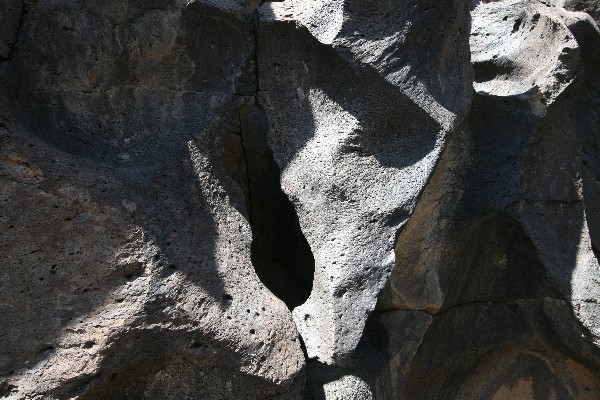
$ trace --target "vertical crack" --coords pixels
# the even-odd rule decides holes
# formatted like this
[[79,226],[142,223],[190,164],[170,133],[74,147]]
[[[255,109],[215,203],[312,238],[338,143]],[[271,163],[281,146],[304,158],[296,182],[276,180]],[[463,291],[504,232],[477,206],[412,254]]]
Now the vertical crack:
[[[252,31],[251,31],[254,38],[254,66],[255,84],[255,88],[254,101],[257,108],[262,109],[258,100],[258,96],[260,89],[260,74],[259,51],[259,41],[260,19],[260,14],[258,8],[253,10],[251,19]],[[263,2],[260,3],[263,4]]]
[[309,245],[302,232],[295,207],[281,188],[279,167],[275,161],[268,140],[269,127],[266,113],[258,101],[260,86],[259,40],[259,28],[260,20],[258,10],[252,12],[252,33],[254,37],[254,61],[255,87],[254,100],[241,109],[238,115],[239,132],[232,133],[226,141],[225,157],[231,167],[228,168],[232,177],[239,183],[244,192],[249,221],[252,231],[251,260],[257,274],[265,286],[291,309],[303,304],[311,293],[314,275],[314,258]]
[[311,293],[314,274],[314,258],[309,245],[301,230],[299,220],[294,206],[283,191],[280,184],[280,170],[274,159],[267,140],[268,124],[266,113],[252,102],[240,111],[240,163],[246,168],[241,178],[247,182],[239,182],[246,185],[246,204],[252,231],[251,260],[257,274],[265,286],[285,303],[291,309],[303,304]]
[[17,47],[21,33],[24,20],[24,16],[26,13],[26,4],[24,0],[21,5],[21,8],[19,20],[17,27],[15,31],[14,40],[10,47],[9,51],[5,58],[0,57],[0,64],[8,61],[12,59],[13,54]]
[[243,127],[242,116],[242,110],[238,115],[238,120],[240,132],[240,139],[241,155],[243,159],[244,168],[245,176],[245,185],[246,189],[244,193],[246,198],[246,207],[248,215],[250,225],[253,226],[252,215],[252,197],[250,185],[249,166],[246,147],[244,141]]

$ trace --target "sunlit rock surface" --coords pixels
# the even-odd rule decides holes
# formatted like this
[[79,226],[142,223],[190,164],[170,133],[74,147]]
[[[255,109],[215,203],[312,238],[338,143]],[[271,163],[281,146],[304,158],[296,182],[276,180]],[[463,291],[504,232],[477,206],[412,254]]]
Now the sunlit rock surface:
[[600,123],[600,7],[595,0],[425,1],[365,1],[151,0],[119,2],[0,0],[0,399],[600,399]]

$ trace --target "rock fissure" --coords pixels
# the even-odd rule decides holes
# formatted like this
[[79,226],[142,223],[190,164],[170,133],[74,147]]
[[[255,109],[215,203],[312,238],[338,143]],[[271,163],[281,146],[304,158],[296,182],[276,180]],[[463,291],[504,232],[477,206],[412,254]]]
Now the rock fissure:
[[568,207],[582,204],[582,200],[578,199],[574,200],[548,199],[539,200],[527,198],[524,198],[513,201],[504,208],[507,209],[524,205],[533,206],[551,206],[556,205]]
[[0,57],[0,65],[5,62],[10,61],[11,58],[18,45],[21,34],[23,24],[26,12],[26,5],[27,1],[23,0],[21,4],[21,10],[19,19],[17,27],[16,27],[14,40],[11,45],[9,50],[5,58]]
[[290,310],[303,303],[311,292],[314,269],[314,257],[303,233],[294,206],[282,189],[280,181],[281,177],[279,166],[275,163],[268,139],[269,126],[266,113],[261,106],[258,99],[260,88],[260,74],[259,43],[260,15],[256,9],[252,14],[252,34],[254,38],[254,72],[255,88],[254,101],[245,105],[238,114],[240,156],[243,165],[242,172],[237,173],[237,181],[244,189],[247,212],[252,231],[251,259],[256,272],[265,286],[279,298],[284,301]]
[[416,308],[408,306],[404,307],[388,308],[374,311],[374,313],[384,313],[398,311],[417,312],[421,312],[431,316],[441,315],[457,308],[481,305],[497,305],[510,304],[523,301],[533,300],[548,299],[566,302],[566,300],[562,298],[550,296],[540,296],[538,297],[526,297],[500,301],[488,300],[476,300],[452,305],[448,307],[443,307],[436,310],[432,310],[432,307],[422,308]]
[[245,179],[246,189],[245,193],[246,201],[246,206],[250,225],[253,227],[254,226],[252,218],[252,197],[250,185],[249,165],[247,151],[245,144],[244,132],[241,114],[241,111],[238,115],[238,120],[240,132],[240,143],[243,161],[244,163]]

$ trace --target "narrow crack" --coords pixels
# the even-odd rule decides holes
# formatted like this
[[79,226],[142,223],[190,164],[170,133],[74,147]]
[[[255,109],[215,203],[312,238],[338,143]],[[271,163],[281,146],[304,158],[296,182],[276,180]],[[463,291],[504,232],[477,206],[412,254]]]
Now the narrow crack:
[[23,0],[22,4],[20,16],[18,25],[16,30],[15,39],[11,46],[6,58],[0,58],[0,65],[6,62],[11,60],[19,42],[24,21],[24,16],[26,13],[26,2]]
[[260,19],[260,14],[257,7],[252,13],[251,24],[252,28],[251,32],[254,38],[254,64],[255,86],[255,91],[254,98],[255,104],[258,109],[263,110],[259,102],[258,97],[260,89],[260,73],[259,50],[259,41]]
[[247,192],[246,193],[246,205],[249,221],[250,226],[253,227],[254,225],[252,218],[252,197],[250,183],[250,178],[248,157],[247,152],[244,135],[244,130],[241,110],[238,114],[238,118],[240,133],[240,143],[242,155],[245,167],[244,169],[245,173],[246,185]]
[[514,201],[505,206],[504,209],[505,210],[513,207],[525,205],[536,206],[548,206],[555,205],[572,206],[576,205],[581,204],[582,200],[578,199],[574,200],[562,200],[558,199],[538,200],[527,198],[523,198]]
[[314,275],[314,256],[302,231],[296,209],[281,187],[281,172],[268,142],[269,125],[266,113],[258,99],[260,88],[259,36],[260,22],[259,12],[256,8],[252,13],[251,32],[254,38],[254,82],[254,102],[250,102],[241,108],[238,114],[239,138],[233,132],[227,141],[228,145],[226,156],[230,161],[232,166],[230,173],[242,188],[245,196],[247,213],[252,232],[251,259],[255,270],[262,283],[291,309],[303,304],[311,293]]

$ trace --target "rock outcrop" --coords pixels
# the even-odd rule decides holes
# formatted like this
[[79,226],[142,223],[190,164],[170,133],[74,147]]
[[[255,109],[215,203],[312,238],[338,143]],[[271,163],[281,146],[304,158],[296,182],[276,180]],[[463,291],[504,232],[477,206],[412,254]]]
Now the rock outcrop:
[[600,4],[593,0],[417,1],[362,1],[152,0],[116,2],[0,0],[0,398],[19,399],[595,399],[600,398],[600,59]]
[[[472,80],[468,50],[468,7],[462,1],[409,3],[380,5],[375,2],[323,2],[322,8],[295,1],[272,4],[262,10],[259,40],[260,102],[269,117],[269,137],[274,156],[281,170],[281,186],[297,208],[300,224],[314,255],[315,273],[312,291],[307,301],[293,310],[294,321],[306,345],[308,355],[328,364],[343,362],[359,342],[367,316],[374,308],[378,295],[395,262],[393,248],[397,233],[406,222],[441,153],[448,135],[455,130],[468,110],[471,94],[468,82]],[[447,35],[428,35],[427,26],[442,25]]]

